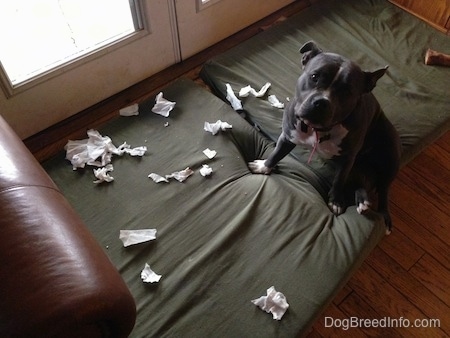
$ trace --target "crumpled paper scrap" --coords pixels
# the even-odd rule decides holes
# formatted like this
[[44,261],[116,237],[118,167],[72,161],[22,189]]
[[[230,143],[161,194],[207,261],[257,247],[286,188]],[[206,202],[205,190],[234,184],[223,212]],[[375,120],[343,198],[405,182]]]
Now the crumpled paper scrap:
[[203,152],[207,158],[212,159],[216,156],[217,152],[215,150],[211,150],[208,148],[206,148]]
[[269,95],[268,98],[269,103],[274,107],[276,108],[283,109],[284,107],[284,103],[280,102],[276,96],[277,95]]
[[235,111],[243,109],[241,101],[237,98],[230,84],[228,82],[226,85],[226,91],[227,93],[226,98],[230,103],[232,107]]
[[149,174],[148,177],[152,179],[153,181],[157,183],[166,182],[168,183],[170,178],[176,179],[176,180],[180,182],[184,182],[187,178],[193,174],[195,172],[188,167],[186,169],[179,171],[174,172],[170,174],[164,176],[164,177],[158,174],[154,173]]
[[123,243],[124,247],[149,241],[155,239],[157,230],[155,229],[140,229],[136,230],[120,230],[119,237],[119,238]]
[[144,269],[141,272],[141,279],[146,283],[150,283],[159,282],[162,276],[155,273],[150,267],[148,263],[145,263]]
[[287,309],[288,309],[289,305],[284,294],[275,290],[274,286],[271,286],[267,291],[267,295],[251,301],[251,302],[259,307],[268,313],[272,313],[273,319],[280,320],[283,316]]
[[125,107],[119,110],[119,115],[124,116],[134,116],[139,115],[139,107],[138,103],[135,103],[135,104]]
[[242,97],[247,97],[251,94],[256,97],[260,97],[264,96],[268,89],[270,88],[271,84],[272,83],[267,82],[258,92],[253,88],[249,85],[245,87],[241,88],[241,89],[239,92],[239,96]]
[[101,135],[98,131],[91,129],[87,131],[88,138],[81,140],[69,140],[65,146],[66,154],[66,159],[70,161],[75,171],[78,168],[83,168],[87,165],[102,167],[110,163],[113,155],[122,156],[125,152],[133,156],[143,156],[148,149],[144,146],[138,147],[133,149],[125,142],[118,147],[114,145],[110,137]]
[[96,169],[93,169],[94,176],[98,179],[92,182],[98,184],[104,182],[111,182],[115,179],[113,177],[109,175],[109,172],[113,171],[113,165],[111,164],[109,164],[104,167]]
[[211,135],[215,135],[220,131],[218,130],[227,131],[225,130],[230,129],[233,127],[229,123],[218,120],[217,122],[213,123],[205,122],[204,125],[204,130],[213,134]]
[[213,170],[209,165],[205,164],[203,164],[201,169],[199,170],[201,175],[204,177],[208,176],[212,174]]
[[169,183],[168,179],[162,176],[155,173],[152,173],[147,176],[152,179],[154,182],[159,183],[164,182]]
[[164,98],[162,92],[160,92],[156,97],[156,102],[152,109],[150,110],[155,113],[161,115],[165,117],[168,117],[170,112],[174,107],[176,103],[177,102],[172,102]]

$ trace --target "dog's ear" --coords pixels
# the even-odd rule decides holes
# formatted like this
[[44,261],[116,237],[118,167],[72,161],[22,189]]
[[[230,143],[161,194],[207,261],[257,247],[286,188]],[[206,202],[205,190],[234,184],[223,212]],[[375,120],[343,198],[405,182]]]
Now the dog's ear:
[[322,49],[320,49],[314,41],[310,41],[306,43],[300,48],[299,52],[303,54],[301,62],[303,67],[307,64],[307,62],[315,56],[321,53],[322,53]]
[[365,92],[369,92],[373,90],[375,87],[377,82],[386,72],[388,68],[388,66],[384,66],[386,67],[377,70],[373,72],[364,72],[365,78],[365,84],[364,89],[365,87]]

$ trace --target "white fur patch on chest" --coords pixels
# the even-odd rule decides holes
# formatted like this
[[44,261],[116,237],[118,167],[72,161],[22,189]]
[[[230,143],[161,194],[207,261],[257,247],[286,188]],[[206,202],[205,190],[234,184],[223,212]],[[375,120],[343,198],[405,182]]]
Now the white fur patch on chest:
[[314,150],[322,157],[326,159],[340,155],[342,149],[340,146],[343,139],[348,134],[348,130],[341,124],[334,126],[331,130],[326,132],[316,131],[312,128],[310,126],[306,132],[301,131],[299,123],[297,128],[291,131],[289,140],[294,144],[307,146]]

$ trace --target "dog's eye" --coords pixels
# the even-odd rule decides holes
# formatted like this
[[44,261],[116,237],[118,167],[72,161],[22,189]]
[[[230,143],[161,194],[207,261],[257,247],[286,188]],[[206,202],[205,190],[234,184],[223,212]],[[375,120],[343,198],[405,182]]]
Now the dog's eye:
[[317,83],[319,78],[318,74],[316,73],[314,73],[310,75],[310,79],[315,83]]

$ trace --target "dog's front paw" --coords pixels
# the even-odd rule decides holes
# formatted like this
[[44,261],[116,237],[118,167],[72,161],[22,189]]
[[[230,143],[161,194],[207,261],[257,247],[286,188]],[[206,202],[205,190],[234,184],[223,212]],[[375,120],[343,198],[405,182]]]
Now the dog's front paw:
[[355,191],[355,200],[358,214],[363,214],[367,213],[370,209],[371,204],[369,200],[368,195],[365,189],[359,189]]
[[266,174],[266,175],[270,174],[272,169],[270,168],[265,166],[265,160],[254,160],[256,161],[249,162],[248,165],[249,168],[252,173],[257,174]]
[[328,204],[329,209],[337,216],[343,213],[346,209],[345,205],[336,201],[330,201]]

